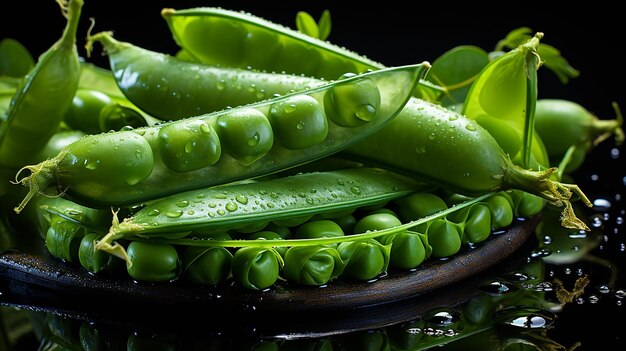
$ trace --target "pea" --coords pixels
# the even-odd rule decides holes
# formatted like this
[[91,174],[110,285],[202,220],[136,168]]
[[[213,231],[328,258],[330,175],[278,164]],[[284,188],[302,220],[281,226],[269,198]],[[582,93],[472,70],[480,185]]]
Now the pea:
[[464,224],[462,239],[462,243],[478,243],[484,241],[490,235],[492,224],[491,212],[487,206],[482,204],[476,204],[470,207],[469,212]]
[[398,213],[402,219],[402,220],[407,222],[416,220],[433,214],[440,211],[447,209],[448,207],[442,199],[436,195],[424,192],[419,192],[397,200],[396,202],[398,209]]
[[275,283],[278,278],[282,260],[276,251],[272,249],[267,249],[256,247],[244,247],[236,251],[232,263],[232,273],[235,280],[245,288],[256,290],[262,290],[270,287]]
[[225,280],[231,273],[232,255],[227,249],[219,247],[208,248],[188,246],[184,251],[182,257],[184,274],[187,279],[194,283],[206,285],[216,285]]
[[303,149],[322,142],[327,136],[328,132],[328,123],[322,107],[315,98],[305,95],[296,95],[279,102],[271,106],[269,116],[272,125],[278,139],[282,145],[288,149]]
[[54,157],[59,154],[62,150],[70,144],[76,141],[85,136],[84,132],[76,130],[63,130],[59,131],[52,135],[44,147],[43,147],[34,158],[40,162]]
[[316,238],[333,237],[337,237],[344,236],[344,233],[342,229],[336,222],[329,220],[317,220],[304,223],[298,228],[294,234],[294,237],[298,239]]
[[98,123],[99,131],[104,132],[121,130],[128,127],[135,128],[147,126],[149,121],[138,111],[133,108],[125,106],[119,103],[112,103],[102,108],[98,117]]
[[93,232],[85,235],[80,242],[80,247],[78,250],[78,256],[81,266],[92,273],[97,273],[103,269],[109,261],[110,257],[106,252],[100,250],[96,250],[95,246],[95,242],[103,236]]
[[[258,232],[251,234],[246,237],[246,240],[267,239],[268,240],[278,240],[283,239],[283,237],[277,233],[272,231],[258,231]],[[275,250],[279,253],[281,257],[284,257],[286,252],[288,249],[288,247],[276,247]]]
[[368,231],[380,230],[389,228],[403,224],[398,218],[391,214],[387,213],[378,213],[374,214],[371,214],[360,219],[355,226],[354,233],[364,233]]
[[155,282],[164,281],[168,281],[176,278],[180,271],[180,263],[177,251],[172,245],[136,241],[132,241],[127,248],[127,253],[132,264],[127,264],[127,270],[129,275],[134,279],[138,281]]
[[[375,119],[381,102],[380,92],[374,82],[366,79],[357,82],[338,85],[327,91],[324,97],[324,108],[331,121],[340,126],[345,127],[352,127],[362,125]],[[345,74],[339,78],[344,79],[348,77],[354,76],[354,74]]]
[[159,150],[161,158],[167,167],[178,172],[184,172],[199,169],[214,164],[219,160],[221,153],[221,146],[219,138],[216,132],[209,124],[202,120],[187,120],[180,123],[167,125],[159,130]]
[[513,220],[513,210],[512,206],[511,201],[509,197],[502,195],[498,194],[488,198],[486,202],[490,209],[491,213],[492,221],[492,225],[493,229],[498,229],[507,227],[512,224]]
[[375,240],[371,239],[366,241],[343,242],[339,244],[337,249],[342,259],[347,262],[342,275],[352,279],[361,280],[370,280],[385,272],[388,266],[391,245],[383,245]]
[[284,255],[284,266],[283,270],[286,278],[290,281],[299,284],[311,286],[318,286],[327,284],[330,280],[339,276],[345,265],[336,249],[324,246],[296,246],[288,249]]
[[100,91],[88,89],[78,89],[75,94],[70,107],[63,118],[64,121],[70,128],[79,130],[90,134],[99,133],[102,131],[99,124],[99,117],[102,110],[108,105],[113,103],[113,99]]
[[437,219],[432,222],[428,228],[428,241],[432,248],[432,256],[441,258],[446,257],[450,257],[459,251],[461,247],[461,235],[455,225],[448,221],[443,219]]
[[223,147],[226,152],[244,165],[249,165],[267,153],[272,148],[274,140],[273,132],[270,124],[266,116],[261,112],[253,108],[246,108],[239,110],[230,112],[219,117],[217,121],[217,131],[223,144]]

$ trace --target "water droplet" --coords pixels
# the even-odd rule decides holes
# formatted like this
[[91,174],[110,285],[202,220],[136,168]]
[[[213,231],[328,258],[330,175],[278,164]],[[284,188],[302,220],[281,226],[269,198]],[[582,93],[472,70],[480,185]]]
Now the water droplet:
[[244,195],[237,195],[235,198],[236,201],[244,205],[246,205],[248,202],[248,198]]
[[419,154],[423,154],[426,153],[426,149],[425,145],[421,144],[419,145],[417,145],[415,149],[415,152]]
[[215,213],[213,212],[208,212],[208,216],[212,218],[216,217],[215,216]]
[[450,308],[445,307],[443,308],[439,308],[430,311],[425,314],[424,320],[431,324],[442,326],[447,326],[459,320],[460,316],[459,312],[455,310]]
[[308,204],[312,205],[314,204],[314,200],[311,198],[306,198],[307,205]]
[[543,309],[527,306],[521,307],[515,306],[506,308],[497,312],[496,311],[495,319],[498,323],[515,327],[528,329],[547,328],[553,324],[557,317],[553,312]]
[[225,215],[226,213],[226,211],[222,209],[218,209],[217,212],[217,214],[221,215]]
[[180,200],[180,201],[175,202],[176,206],[183,208],[189,205],[189,201],[185,200]]
[[189,154],[192,153],[196,145],[196,141],[194,140],[186,143],[184,149],[185,153]]
[[[226,204],[225,207],[228,211],[233,212],[237,210],[238,208],[238,207],[237,203],[233,202],[230,202]],[[219,211],[218,212],[219,214]]]
[[615,297],[619,299],[623,299],[626,298],[626,291],[620,289],[615,291]]
[[544,236],[543,241],[544,244],[550,244],[552,242],[552,238],[549,236]]
[[98,166],[100,164],[100,160],[96,160],[88,161],[88,163],[86,159],[86,161],[85,168],[89,170],[95,170]]
[[284,111],[286,113],[291,113],[295,111],[296,111],[297,108],[295,104],[287,104],[286,106],[285,104]]
[[217,91],[218,90],[224,90],[226,87],[225,79],[224,81],[223,79],[219,81],[216,84]]
[[478,287],[479,290],[489,294],[496,295],[501,295],[506,294],[514,290],[513,289],[513,288],[501,282],[496,281],[489,283],[489,284]]
[[458,119],[459,118],[458,116],[453,114],[454,115],[452,115],[447,119],[450,121],[454,121]]
[[593,181],[597,181],[599,180],[599,176],[596,174],[594,174],[590,176],[590,179]]
[[195,214],[195,211],[191,210],[186,213],[191,216]]
[[301,130],[305,128],[305,125],[304,121],[299,121],[296,125],[296,129]]
[[313,193],[317,193],[317,189],[313,188],[311,188],[310,191],[310,193],[315,194]]
[[516,273],[507,274],[503,276],[504,279],[510,282],[522,282],[531,279],[531,277],[525,273],[521,272],[514,272]]
[[182,216],[183,212],[182,210],[175,210],[171,211],[167,211],[165,215],[170,218],[178,218]]
[[251,147],[257,146],[258,145],[260,140],[260,136],[258,132],[255,132],[254,135],[247,140],[247,145]]
[[225,193],[219,193],[221,194],[216,194],[214,197],[217,199],[225,199],[227,198],[227,194]]
[[620,150],[617,148],[612,148],[610,152],[610,154],[611,158],[616,159],[618,159],[620,156]]
[[133,186],[131,185],[136,185],[138,183],[143,179],[139,177],[128,177],[126,180],[126,182],[127,184]]
[[147,214],[150,216],[155,216],[160,214],[160,211],[157,209],[153,209]]
[[472,123],[468,123],[465,127],[468,131],[475,131],[477,130],[476,126]]
[[277,199],[278,195],[276,192],[271,192],[270,195],[270,197],[275,199],[276,197]]
[[376,108],[373,106],[369,104],[363,104],[356,107],[355,112],[356,117],[364,121],[371,121],[375,119],[376,115]]
[[595,210],[601,211],[605,211],[611,208],[611,202],[605,199],[598,198],[600,199],[595,199],[593,202],[593,206]]
[[531,252],[530,257],[533,258],[546,257],[550,255],[552,251],[546,248],[540,248],[542,249],[535,250]]
[[434,140],[436,137],[435,133],[433,132],[431,132],[428,136],[428,137],[430,140]]
[[357,195],[361,194],[361,191],[359,187],[357,186],[352,186],[351,188],[350,186],[350,190],[353,194]]
[[589,302],[592,304],[596,304],[599,300],[599,298],[595,295],[590,295],[588,298]]

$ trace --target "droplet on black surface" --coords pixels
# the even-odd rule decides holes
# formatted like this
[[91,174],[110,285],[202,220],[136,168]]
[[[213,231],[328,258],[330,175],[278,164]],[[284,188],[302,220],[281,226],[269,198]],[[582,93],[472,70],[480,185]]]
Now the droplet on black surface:
[[513,287],[509,286],[506,284],[502,282],[496,281],[491,282],[491,283],[478,287],[479,290],[486,293],[494,295],[501,295],[506,294],[514,290]]
[[547,328],[553,324],[557,317],[553,312],[544,309],[526,306],[512,306],[514,307],[509,307],[497,312],[495,316],[495,319],[498,323],[515,327],[527,329],[532,329]]

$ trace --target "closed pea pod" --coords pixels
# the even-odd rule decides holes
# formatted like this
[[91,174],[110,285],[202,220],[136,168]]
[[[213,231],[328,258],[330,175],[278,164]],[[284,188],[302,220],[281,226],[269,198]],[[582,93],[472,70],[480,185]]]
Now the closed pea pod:
[[277,252],[272,249],[253,247],[245,247],[237,250],[233,258],[232,265],[232,272],[233,276],[237,282],[246,288],[257,290],[262,290],[270,287],[275,283],[278,278],[280,269],[283,264],[283,260]]
[[[159,156],[161,148],[170,143],[158,137],[162,128],[193,123],[187,120],[168,123],[126,131],[90,136],[77,141],[70,145],[55,158],[36,165],[24,167],[33,173],[19,181],[31,188],[30,194],[16,210],[20,211],[30,198],[53,182],[67,189],[67,194],[78,200],[95,205],[124,205],[137,203],[181,191],[206,186],[221,184],[274,172],[330,155],[347,147],[379,129],[396,115],[405,103],[417,78],[423,74],[424,65],[415,65],[372,72],[331,83],[304,92],[276,98],[251,105],[231,109],[192,118],[203,121],[215,129],[225,152],[215,164],[182,173],[168,167]],[[377,109],[376,118],[362,126],[342,127],[329,123],[328,134],[322,142],[304,149],[292,150],[282,147],[280,139],[274,143],[273,130],[270,138],[271,125],[267,119],[270,107],[275,104],[300,94],[311,96],[321,103],[326,92],[341,84],[355,83],[365,79],[375,82],[381,95],[381,102]],[[242,114],[254,120],[254,133],[250,134],[250,130],[242,122]],[[260,113],[266,117],[265,122],[261,122]],[[111,178],[112,174],[125,176]],[[181,137],[181,133],[173,133],[177,137]],[[245,138],[237,140],[237,134]],[[263,154],[268,146],[272,147]]]
[[336,249],[325,246],[303,246],[301,247],[292,247],[288,249],[284,256],[284,264],[283,271],[286,278],[291,282],[303,285],[316,286],[325,285],[331,280],[338,277],[344,269],[345,264]]
[[7,119],[0,126],[0,164],[4,166],[20,167],[29,162],[39,149],[43,147],[55,130],[69,106],[77,88],[80,72],[79,60],[75,43],[75,36],[83,3],[82,0],[58,1],[64,11],[67,21],[62,37],[45,52],[40,57],[36,65],[23,80],[11,102],[7,115]]

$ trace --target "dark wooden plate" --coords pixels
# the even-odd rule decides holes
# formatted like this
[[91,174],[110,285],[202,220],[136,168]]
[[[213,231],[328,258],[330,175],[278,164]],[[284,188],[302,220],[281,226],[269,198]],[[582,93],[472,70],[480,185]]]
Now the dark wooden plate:
[[[476,293],[475,287],[464,292],[456,286],[468,286],[467,281],[494,267],[511,256],[521,248],[534,231],[538,217],[523,221],[518,221],[504,232],[493,235],[474,249],[464,251],[446,260],[429,260],[415,271],[391,272],[386,276],[371,282],[352,282],[337,280],[324,287],[301,287],[281,282],[268,291],[248,291],[231,282],[215,287],[194,286],[181,281],[161,284],[140,284],[129,279],[117,279],[92,275],[81,269],[43,255],[14,252],[0,253],[0,302],[4,304],[71,315],[87,320],[96,319],[132,325],[153,322],[167,328],[163,320],[180,323],[182,315],[210,313],[212,320],[225,313],[238,316],[239,322],[229,326],[239,330],[244,324],[256,330],[267,316],[286,318],[292,324],[279,330],[264,331],[264,335],[324,335],[337,332],[335,324],[329,323],[328,316],[332,316],[336,321],[350,315],[350,323],[339,330],[356,330],[377,327],[413,318],[421,311],[413,301],[410,308],[404,303],[428,295],[429,301],[421,309],[443,304],[442,297],[448,304],[451,298],[460,302]],[[225,319],[217,318],[219,328],[226,328]],[[443,287],[448,287],[446,294],[440,294]],[[313,326],[316,320],[320,321],[317,329]],[[161,318],[154,318],[156,310]]]

